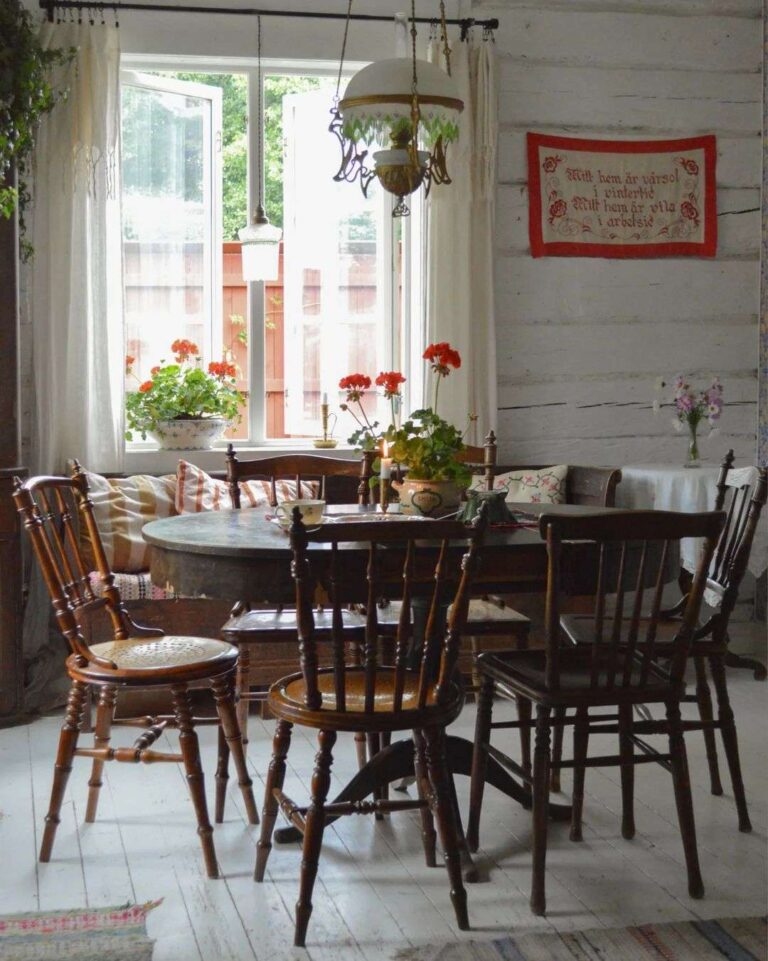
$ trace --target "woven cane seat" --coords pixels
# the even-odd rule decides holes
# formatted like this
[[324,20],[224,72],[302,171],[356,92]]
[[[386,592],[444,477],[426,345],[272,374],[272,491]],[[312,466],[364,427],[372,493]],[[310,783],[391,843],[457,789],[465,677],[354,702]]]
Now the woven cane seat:
[[[166,635],[162,637],[144,638],[134,637],[119,641],[110,641],[92,645],[90,649],[95,656],[112,661],[120,673],[127,672],[138,675],[151,683],[153,675],[162,675],[163,683],[169,683],[169,671],[180,680],[193,676],[211,676],[232,669],[237,658],[237,649],[231,644],[214,639],[189,636]],[[90,663],[87,667],[77,669],[79,673],[102,676],[110,671]]]

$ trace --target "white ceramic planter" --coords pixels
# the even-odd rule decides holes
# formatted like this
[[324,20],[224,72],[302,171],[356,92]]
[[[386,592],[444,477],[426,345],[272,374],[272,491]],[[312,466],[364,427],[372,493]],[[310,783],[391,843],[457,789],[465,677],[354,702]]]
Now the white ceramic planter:
[[393,482],[392,486],[398,493],[400,501],[401,513],[427,516],[440,512],[457,508],[460,504],[462,489],[452,481],[411,480],[406,479],[402,483]]
[[209,449],[223,434],[228,424],[227,419],[210,417],[199,419],[175,419],[160,421],[155,429],[150,432],[151,436],[156,440],[161,449],[170,450],[198,450]]

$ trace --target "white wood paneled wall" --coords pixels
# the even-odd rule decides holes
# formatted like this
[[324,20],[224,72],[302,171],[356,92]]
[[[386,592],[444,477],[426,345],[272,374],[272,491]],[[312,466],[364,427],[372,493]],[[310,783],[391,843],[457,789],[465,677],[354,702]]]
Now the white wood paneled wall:
[[[502,460],[522,462],[622,463],[681,460],[686,444],[672,429],[668,410],[654,418],[651,407],[654,380],[684,371],[701,385],[716,372],[724,382],[727,405],[720,435],[703,444],[704,459],[718,462],[727,446],[733,446],[740,461],[755,459],[759,272],[761,146],[761,0],[496,0],[472,3],[473,16],[498,16],[501,22],[496,41],[500,71],[500,146],[496,249],[497,343],[499,394],[498,430]],[[611,139],[667,138],[712,133],[718,135],[718,253],[716,259],[674,258],[623,261],[592,258],[531,258],[528,241],[528,205],[525,134],[529,130]]]

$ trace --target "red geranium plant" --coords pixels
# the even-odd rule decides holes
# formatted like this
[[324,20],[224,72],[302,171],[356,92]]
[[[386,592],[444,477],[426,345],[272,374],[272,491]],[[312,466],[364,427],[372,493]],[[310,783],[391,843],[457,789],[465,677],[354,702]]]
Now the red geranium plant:
[[[209,363],[207,371],[202,368],[199,347],[189,340],[178,339],[170,346],[177,363],[167,364],[163,360],[151,369],[151,379],[141,383],[138,389],[126,392],[126,440],[133,440],[133,431],[138,432],[143,439],[164,420],[195,420],[221,417],[232,423],[241,420],[240,407],[246,396],[236,386],[237,369],[234,364],[225,361]],[[136,359],[129,354],[126,358],[126,374],[135,377],[132,367]]]
[[[397,415],[401,398],[401,387],[405,382],[403,375],[398,371],[381,372],[374,383],[384,389],[384,395],[392,404],[392,422],[383,432],[378,432],[379,422],[370,422],[361,404],[362,392],[371,386],[370,378],[361,374],[353,374],[341,379],[339,386],[347,391],[347,403],[342,405],[342,409],[350,411],[361,427],[349,438],[349,442],[363,450],[375,450],[383,440],[387,442],[389,454],[395,463],[407,468],[409,478],[423,480],[451,480],[461,486],[467,486],[471,479],[471,470],[456,460],[456,455],[464,449],[463,434],[437,414],[440,382],[461,366],[461,356],[447,341],[428,345],[422,357],[429,362],[435,378],[434,406],[416,410],[400,427]],[[359,418],[348,405],[356,401],[360,412]],[[374,462],[374,470],[379,470],[379,463]]]

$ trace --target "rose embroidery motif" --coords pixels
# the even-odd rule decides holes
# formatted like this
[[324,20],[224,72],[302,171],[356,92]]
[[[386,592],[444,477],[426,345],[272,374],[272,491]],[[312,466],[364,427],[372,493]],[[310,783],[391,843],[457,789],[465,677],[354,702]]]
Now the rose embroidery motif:
[[680,208],[680,212],[685,219],[692,220],[697,227],[699,222],[698,220],[699,212],[695,204],[689,201],[683,201]]
[[549,206],[549,224],[553,226],[555,219],[563,217],[566,213],[567,209],[567,203],[562,199],[558,199]]
[[554,156],[547,156],[542,163],[543,170],[547,173],[552,173],[556,171],[558,164],[564,159],[557,155],[556,155]]
[[686,158],[679,157],[675,159],[675,163],[683,167],[686,173],[692,176],[698,175],[699,171],[699,166],[694,160]]

